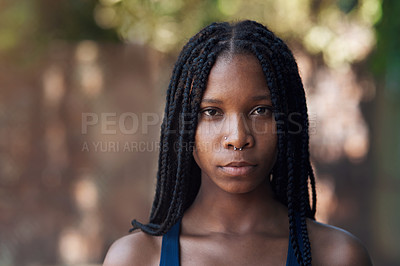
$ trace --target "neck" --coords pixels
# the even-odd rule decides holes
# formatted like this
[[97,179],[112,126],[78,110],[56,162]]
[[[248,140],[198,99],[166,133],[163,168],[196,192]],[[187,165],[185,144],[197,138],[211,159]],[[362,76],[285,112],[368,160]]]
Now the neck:
[[185,219],[190,220],[190,224],[194,225],[199,233],[206,233],[243,234],[256,231],[268,231],[282,225],[282,219],[286,219],[287,215],[287,209],[274,198],[270,184],[267,180],[252,191],[245,193],[230,193],[223,190],[216,186],[207,178],[202,177],[202,184],[195,200],[192,205],[185,213]]

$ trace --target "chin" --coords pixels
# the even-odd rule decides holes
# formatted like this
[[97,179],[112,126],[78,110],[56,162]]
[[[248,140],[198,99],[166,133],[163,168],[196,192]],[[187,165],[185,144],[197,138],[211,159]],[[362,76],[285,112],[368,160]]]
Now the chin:
[[224,191],[231,194],[244,194],[249,193],[255,190],[260,186],[261,186],[261,182],[260,184],[250,184],[246,182],[236,182],[232,181],[229,183],[237,183],[235,184],[228,184],[218,186]]

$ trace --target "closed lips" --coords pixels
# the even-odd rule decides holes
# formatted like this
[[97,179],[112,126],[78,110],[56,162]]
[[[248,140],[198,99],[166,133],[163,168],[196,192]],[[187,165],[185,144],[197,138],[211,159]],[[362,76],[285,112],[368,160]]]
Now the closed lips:
[[256,165],[248,162],[243,161],[241,162],[231,162],[224,166],[225,167],[239,167],[250,166],[254,166]]
[[221,167],[222,171],[230,175],[244,175],[248,174],[254,169],[256,165],[246,162],[233,162]]

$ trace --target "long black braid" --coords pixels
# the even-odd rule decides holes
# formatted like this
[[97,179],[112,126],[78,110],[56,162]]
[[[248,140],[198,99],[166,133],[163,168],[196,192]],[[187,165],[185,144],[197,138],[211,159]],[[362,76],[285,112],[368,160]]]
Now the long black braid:
[[[133,219],[131,231],[140,228],[143,232],[153,235],[163,235],[182,217],[185,210],[192,204],[199,190],[201,173],[200,169],[195,162],[192,154],[200,104],[207,82],[209,74],[218,57],[222,54],[253,54],[259,61],[265,76],[273,104],[278,136],[278,153],[271,177],[271,185],[277,199],[288,207],[289,227],[292,247],[300,265],[311,265],[311,250],[305,218],[315,219],[316,201],[315,179],[309,157],[308,116],[304,89],[295,59],[286,44],[263,25],[253,21],[246,20],[232,24],[226,23],[214,23],[208,26],[192,37],[182,50],[174,67],[166,98],[165,114],[161,129],[159,164],[156,191],[149,223],[144,225]],[[310,204],[309,186],[311,186],[312,197]],[[299,247],[302,242],[304,252],[302,254]],[[301,224],[299,229],[295,223]],[[296,236],[301,234],[301,240]]]

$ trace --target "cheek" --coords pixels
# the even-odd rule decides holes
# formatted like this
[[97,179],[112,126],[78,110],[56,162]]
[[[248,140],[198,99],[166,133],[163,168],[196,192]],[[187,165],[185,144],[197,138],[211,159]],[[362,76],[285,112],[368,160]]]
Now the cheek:
[[209,148],[217,143],[216,140],[219,131],[218,130],[214,130],[210,127],[209,123],[200,123],[197,128],[196,130],[195,139],[195,146],[199,151],[204,152],[210,152]]
[[199,122],[199,124],[196,130],[195,137],[195,143],[193,153],[192,153],[195,160],[195,161],[200,168],[202,164],[202,163],[204,148],[204,143],[205,145],[204,138],[204,131]]
[[250,126],[253,133],[253,134],[257,135],[261,135],[265,136],[266,135],[270,136],[274,134],[276,134],[276,125],[275,121],[273,117],[270,117],[267,121],[263,120],[259,120],[255,119],[250,122],[249,125]]
[[202,123],[200,122],[196,130],[195,137],[195,143],[193,153],[192,153],[195,160],[199,167],[207,162],[212,160],[213,154],[216,151],[220,148],[217,139],[217,135],[215,131],[210,131],[210,126],[206,123]]
[[272,165],[274,165],[276,161],[278,152],[278,138],[277,134],[274,130],[274,127],[270,125],[267,131],[257,134],[256,140],[260,146],[258,150],[261,151],[260,157],[267,158],[270,163],[267,164]]
[[266,156],[269,158],[274,157],[277,153],[277,138],[273,135],[271,135],[266,138],[264,135],[263,139],[260,139],[259,143],[261,147],[260,148],[260,149],[264,154]]

